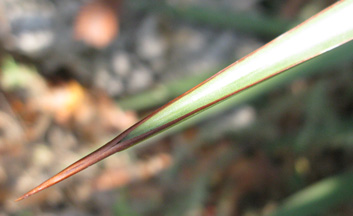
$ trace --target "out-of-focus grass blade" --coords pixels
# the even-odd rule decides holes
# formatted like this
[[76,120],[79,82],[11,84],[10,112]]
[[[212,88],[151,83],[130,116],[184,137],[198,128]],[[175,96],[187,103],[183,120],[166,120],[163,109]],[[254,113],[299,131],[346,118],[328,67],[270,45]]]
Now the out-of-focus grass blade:
[[352,185],[353,179],[353,170],[344,174],[338,176],[323,180],[295,194],[290,197],[274,212],[267,216],[304,216],[316,214],[317,215],[345,201],[351,201],[353,198],[353,189]]
[[156,13],[160,13],[167,17],[169,17],[184,21],[198,24],[202,24],[218,28],[227,28],[239,30],[239,31],[255,33],[257,35],[268,37],[274,37],[284,32],[290,28],[291,23],[287,20],[264,16],[259,14],[251,14],[243,12],[212,10],[207,8],[197,7],[184,7],[172,6],[168,4],[157,1],[131,0],[129,2],[131,8],[139,10],[145,10],[152,11]]
[[128,129],[99,149],[71,165],[62,171],[16,200],[21,200],[50,186],[59,182],[116,152],[124,150],[192,116],[218,103],[243,90],[255,85],[284,71],[334,48],[353,39],[353,22],[349,22],[353,19],[353,0],[347,0],[338,2],[295,28],[280,36],[266,45],[231,65],[155,111]]

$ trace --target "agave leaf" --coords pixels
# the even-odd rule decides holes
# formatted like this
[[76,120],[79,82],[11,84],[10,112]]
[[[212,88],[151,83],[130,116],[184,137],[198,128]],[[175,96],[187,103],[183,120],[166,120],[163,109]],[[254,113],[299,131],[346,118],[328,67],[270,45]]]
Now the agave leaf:
[[338,2],[296,27],[285,33],[259,49],[222,70],[193,88],[155,111],[122,133],[102,147],[73,164],[19,198],[17,200],[21,200],[50,186],[59,182],[116,152],[124,150],[202,111],[220,102],[241,91],[257,84],[299,64],[315,57],[353,39],[353,0],[347,0]]

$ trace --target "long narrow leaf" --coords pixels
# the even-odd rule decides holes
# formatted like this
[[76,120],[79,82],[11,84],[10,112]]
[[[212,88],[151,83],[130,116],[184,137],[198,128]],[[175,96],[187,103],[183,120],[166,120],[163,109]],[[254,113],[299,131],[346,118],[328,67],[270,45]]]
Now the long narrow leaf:
[[313,58],[342,44],[353,39],[353,0],[341,1],[328,8],[291,30],[275,39],[266,45],[231,65],[175,99],[158,109],[128,129],[99,149],[73,164],[16,200],[21,200],[50,186],[59,182],[116,152],[121,151],[134,145],[218,103],[241,91],[278,74],[303,62]]
[[[242,92],[242,94],[238,94],[229,100],[233,100],[246,92],[253,91],[257,90],[253,97],[256,97],[267,92],[271,89],[276,88],[289,83],[298,77],[309,77],[321,71],[326,72],[340,65],[345,62],[353,60],[353,42],[351,41],[333,50],[295,67],[288,70],[288,73],[284,73],[265,82],[259,84]],[[128,110],[146,110],[160,105],[173,98],[178,96],[193,86],[198,84],[208,77],[212,76],[215,73],[211,73],[207,70],[201,74],[195,75],[191,75],[190,77],[186,77],[179,80],[169,82],[161,84],[149,90],[117,100],[117,104],[122,108]],[[241,96],[249,98],[247,92],[245,96]],[[207,111],[201,114],[203,115],[207,112]],[[262,87],[266,85],[268,87]]]
[[341,175],[333,177],[326,179],[307,188],[302,190],[288,198],[277,210],[268,216],[279,216],[283,215],[292,216],[302,216],[311,215],[315,213],[325,212],[327,209],[345,201],[353,199],[353,189],[352,185],[353,177],[353,172],[350,171]]

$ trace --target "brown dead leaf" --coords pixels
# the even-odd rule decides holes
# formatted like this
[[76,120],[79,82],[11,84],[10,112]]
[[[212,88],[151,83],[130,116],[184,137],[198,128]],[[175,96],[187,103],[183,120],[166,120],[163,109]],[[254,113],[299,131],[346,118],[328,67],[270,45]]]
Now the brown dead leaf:
[[132,182],[150,178],[154,176],[169,167],[172,163],[172,159],[170,155],[165,153],[161,153],[154,156],[150,159],[146,161],[140,161],[136,164],[132,164],[128,166],[124,166],[116,169],[109,168],[111,169],[104,171],[100,176],[98,176],[94,182],[94,187],[98,190],[106,190],[114,188],[123,186]]
[[82,106],[81,105],[85,103],[86,98],[85,91],[81,85],[75,81],[70,81],[70,82],[62,84],[48,88],[48,90],[37,97],[31,98],[30,106],[31,110],[36,110],[52,114],[58,123],[63,123],[61,124],[67,123],[72,116],[76,109]]
[[75,39],[84,41],[87,44],[97,48],[103,48],[110,44],[115,37],[118,33],[119,29],[119,22],[118,15],[117,11],[120,5],[120,1],[112,0],[92,0],[83,6],[78,13],[75,21],[74,28]]

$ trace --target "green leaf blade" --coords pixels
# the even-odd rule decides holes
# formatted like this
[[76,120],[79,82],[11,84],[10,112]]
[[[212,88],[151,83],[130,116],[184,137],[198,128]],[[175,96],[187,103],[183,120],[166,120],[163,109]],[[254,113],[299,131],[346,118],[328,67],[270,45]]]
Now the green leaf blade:
[[18,201],[47,188],[69,177],[116,152],[126,149],[184,120],[189,117],[206,109],[222,101],[239,92],[276,75],[305,61],[311,59],[340,45],[353,39],[353,19],[353,0],[341,1],[337,3],[288,32],[280,36],[268,44],[231,65],[162,107],[158,109],[122,133],[102,147],[66,168],[16,200]]
[[353,1],[344,1],[337,6],[326,9],[327,13],[322,13],[305,22],[288,32],[280,36],[268,44],[221,71],[175,100],[170,103],[161,109],[132,131],[124,140],[130,139],[162,126],[176,119],[186,117],[191,113],[200,111],[207,107],[257,83],[276,75],[305,61],[315,57],[353,39],[353,22],[349,22],[345,25],[340,24],[346,20],[353,20],[352,12],[353,10]]
[[353,172],[349,170],[349,172],[321,181],[295,194],[290,197],[274,212],[267,216],[302,216],[311,215],[314,213],[318,213],[326,211],[327,209],[345,201],[352,200],[353,196],[353,189],[352,185],[353,179]]

